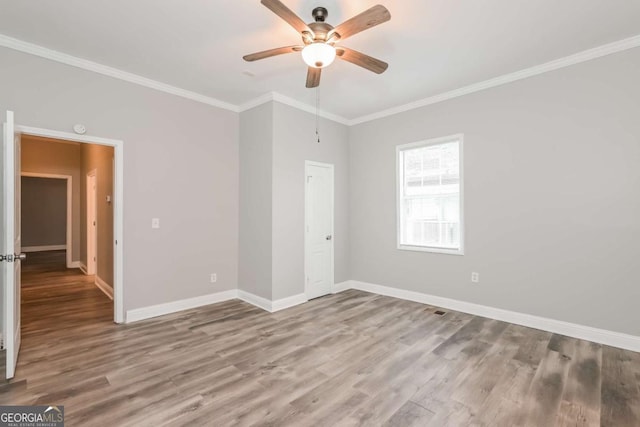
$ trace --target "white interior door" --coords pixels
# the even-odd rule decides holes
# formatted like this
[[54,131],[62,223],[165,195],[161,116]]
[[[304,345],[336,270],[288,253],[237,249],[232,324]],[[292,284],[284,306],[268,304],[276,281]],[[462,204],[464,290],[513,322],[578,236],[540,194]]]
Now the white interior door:
[[20,136],[15,131],[13,112],[7,111],[3,134],[2,165],[4,173],[2,175],[2,226],[3,230],[2,247],[2,284],[4,300],[3,311],[3,344],[6,350],[6,378],[13,378],[15,371],[19,352],[21,337],[20,333],[21,327],[20,318],[21,298],[20,287],[21,260],[25,258],[21,251],[21,245],[20,204],[21,200],[20,179]]
[[333,165],[307,161],[305,166],[306,172],[305,207],[305,269],[306,279],[305,292],[308,299],[314,298],[331,293],[334,282],[334,245],[333,226],[334,220],[333,197],[334,186]]
[[97,216],[96,175],[96,171],[94,170],[87,174],[86,191],[87,215],[87,274],[92,275],[97,274]]

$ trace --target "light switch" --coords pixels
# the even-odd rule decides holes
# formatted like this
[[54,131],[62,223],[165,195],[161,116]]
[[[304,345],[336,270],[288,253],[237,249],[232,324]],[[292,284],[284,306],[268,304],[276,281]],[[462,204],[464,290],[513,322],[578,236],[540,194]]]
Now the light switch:
[[159,229],[160,227],[160,222],[159,218],[152,218],[151,228],[152,227],[154,229]]

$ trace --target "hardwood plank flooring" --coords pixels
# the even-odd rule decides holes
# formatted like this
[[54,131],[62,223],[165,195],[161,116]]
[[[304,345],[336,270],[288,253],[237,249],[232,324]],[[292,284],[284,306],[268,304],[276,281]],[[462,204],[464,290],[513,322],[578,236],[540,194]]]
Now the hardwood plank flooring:
[[126,325],[112,324],[112,302],[92,284],[92,279],[65,267],[60,253],[42,254],[23,265],[23,340],[16,378],[0,387],[0,404],[64,404],[67,425],[270,426],[598,426],[640,426],[640,354],[458,312],[435,315],[436,307],[350,290],[272,314],[235,300]]

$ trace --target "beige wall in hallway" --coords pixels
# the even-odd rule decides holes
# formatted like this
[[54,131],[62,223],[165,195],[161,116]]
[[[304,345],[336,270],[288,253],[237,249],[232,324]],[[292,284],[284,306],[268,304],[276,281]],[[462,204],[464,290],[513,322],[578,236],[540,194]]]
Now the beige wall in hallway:
[[[113,288],[113,243],[114,239],[113,228],[114,219],[113,212],[113,170],[114,151],[113,147],[103,146],[92,144],[81,144],[81,151],[81,196],[81,243],[80,247],[81,261],[86,267],[87,263],[87,202],[86,193],[87,173],[96,170],[97,188],[97,269],[97,276]],[[107,196],[111,198],[112,202],[107,202]]]
[[58,142],[54,140],[22,135],[22,147],[21,166],[22,172],[68,175],[72,176],[72,261],[78,261],[80,257],[80,186],[81,152],[80,144],[63,142]]
[[22,176],[21,181],[21,213],[22,247],[33,247],[66,245],[67,191],[67,180],[62,179]]

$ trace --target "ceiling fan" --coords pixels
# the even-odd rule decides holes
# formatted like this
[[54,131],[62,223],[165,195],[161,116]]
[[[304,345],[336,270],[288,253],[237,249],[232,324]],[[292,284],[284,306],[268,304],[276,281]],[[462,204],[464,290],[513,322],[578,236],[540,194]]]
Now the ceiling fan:
[[261,3],[285,21],[300,33],[303,44],[277,48],[250,54],[243,57],[244,61],[253,61],[288,53],[301,52],[303,59],[308,66],[306,85],[307,88],[317,87],[320,82],[321,70],[332,63],[336,56],[344,60],[379,74],[383,73],[388,67],[387,63],[357,51],[341,46],[335,46],[336,43],[365,30],[390,20],[391,16],[388,10],[382,5],[376,5],[335,27],[325,22],[328,15],[327,9],[323,7],[316,7],[312,12],[315,22],[307,24],[279,0],[261,0]]

